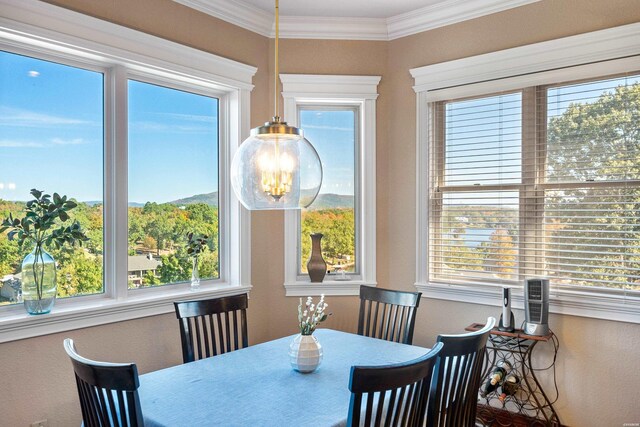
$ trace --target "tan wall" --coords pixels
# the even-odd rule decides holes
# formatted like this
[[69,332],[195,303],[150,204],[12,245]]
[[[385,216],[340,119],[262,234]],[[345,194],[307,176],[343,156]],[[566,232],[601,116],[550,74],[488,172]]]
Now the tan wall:
[[[389,175],[385,176],[377,192],[389,193],[388,218],[395,219],[387,224],[386,235],[378,235],[379,244],[387,246],[389,256],[387,265],[381,268],[393,269],[390,286],[409,290],[414,280],[416,235],[413,226],[415,222],[415,95],[411,87],[413,82],[408,70],[412,68],[640,21],[640,2],[635,0],[619,1],[581,0],[548,0],[511,10],[392,41],[388,48],[389,66],[384,78],[390,89],[392,109],[386,111],[389,128],[389,149],[387,153]],[[550,318],[550,326],[558,335],[561,345],[557,368],[560,398],[556,407],[563,423],[573,426],[620,426],[625,422],[640,422],[640,408],[637,404],[640,379],[640,325],[555,315]],[[430,345],[439,332],[458,332],[467,325],[500,313],[496,307],[423,299],[418,318],[414,343]],[[517,323],[525,318],[522,313],[516,313]],[[546,390],[553,391],[547,380]],[[548,360],[547,354],[541,353],[543,359]]]
[[[531,5],[389,42],[283,40],[281,46],[281,73],[382,75],[378,98],[377,197],[378,281],[381,287],[410,290],[415,279],[415,100],[409,68],[580,33],[640,21],[639,0],[547,0]],[[72,375],[61,345],[62,337],[75,337],[81,351],[92,357],[118,361],[136,360],[142,373],[179,363],[178,330],[173,315],[165,315],[8,343],[0,344],[0,426],[23,426],[45,417],[52,426],[78,425],[79,413]],[[620,426],[624,422],[640,422],[637,387],[640,382],[640,325],[565,316],[552,316],[551,325],[562,341],[557,371],[561,396],[557,406],[563,423],[574,426]],[[272,45],[265,38],[189,9],[168,0],[58,0],[53,3],[259,67],[252,99],[252,122],[253,126],[272,116]],[[249,314],[251,342],[258,342],[294,333],[296,298],[285,298],[283,285],[283,218],[281,212],[253,213],[252,218],[252,290]],[[498,313],[495,307],[423,299],[416,330],[416,344],[430,346],[440,332],[457,332],[470,323]],[[330,310],[334,313],[325,326],[348,331],[356,330],[357,297],[329,297]],[[548,350],[540,353],[542,363],[548,360]],[[523,313],[516,313],[519,322]]]

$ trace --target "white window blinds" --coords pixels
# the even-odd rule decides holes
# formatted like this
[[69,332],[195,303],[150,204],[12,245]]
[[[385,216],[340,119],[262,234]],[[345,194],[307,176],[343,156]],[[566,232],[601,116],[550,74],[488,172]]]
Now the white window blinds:
[[430,281],[448,283],[514,284],[529,276],[547,276],[558,286],[591,286],[640,291],[640,75],[627,76],[532,88],[469,99],[436,102],[432,104],[434,127],[431,146],[430,239]]

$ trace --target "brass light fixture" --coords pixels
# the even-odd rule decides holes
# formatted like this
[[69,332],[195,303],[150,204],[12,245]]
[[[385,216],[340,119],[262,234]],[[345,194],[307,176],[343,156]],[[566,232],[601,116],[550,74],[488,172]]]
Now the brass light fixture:
[[321,161],[314,147],[304,136],[302,130],[281,121],[279,114],[279,95],[278,91],[279,67],[279,1],[275,0],[275,63],[274,86],[274,106],[275,114],[272,120],[259,127],[252,129],[249,137],[240,146],[234,156],[231,167],[231,175],[232,185],[238,198],[245,207],[250,210],[283,209],[297,209],[309,206],[315,199],[321,187],[323,175]]

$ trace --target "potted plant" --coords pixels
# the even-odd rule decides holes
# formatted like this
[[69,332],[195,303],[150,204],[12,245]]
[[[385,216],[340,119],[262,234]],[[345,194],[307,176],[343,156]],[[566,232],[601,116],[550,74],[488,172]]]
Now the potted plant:
[[209,237],[205,235],[194,234],[192,231],[187,234],[188,243],[187,241],[187,254],[192,257],[193,263],[191,282],[191,290],[194,291],[198,290],[200,285],[200,279],[198,269],[199,258],[208,246],[208,241]]
[[22,264],[21,275],[22,296],[27,313],[35,315],[49,313],[54,305],[57,289],[55,260],[43,247],[60,249],[66,245],[74,246],[76,243],[81,244],[89,239],[76,219],[68,225],[63,224],[70,220],[68,212],[77,207],[76,202],[56,193],[52,196],[36,189],[32,189],[30,194],[35,198],[27,202],[24,211],[26,215],[22,218],[15,218],[10,214],[8,218],[4,219],[0,228],[0,233],[9,230],[7,237],[11,241],[16,239],[21,249],[25,245],[33,245],[33,251],[25,257]]
[[328,305],[324,300],[324,295],[322,295],[317,305],[314,304],[312,297],[308,297],[304,306],[301,297],[299,301],[298,312],[298,325],[300,332],[294,339],[290,345],[289,353],[291,366],[297,371],[304,373],[312,372],[317,369],[321,362],[323,354],[322,347],[313,334],[318,324],[326,320],[328,316],[325,312]]

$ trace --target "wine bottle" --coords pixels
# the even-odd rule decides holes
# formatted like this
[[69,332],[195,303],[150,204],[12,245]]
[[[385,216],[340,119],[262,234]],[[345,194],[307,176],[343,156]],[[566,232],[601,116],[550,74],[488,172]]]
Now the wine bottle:
[[481,396],[484,397],[488,394],[496,390],[502,381],[512,369],[511,363],[503,359],[498,362],[496,368],[492,372],[484,388],[481,393]]
[[507,396],[514,395],[517,391],[519,387],[520,381],[519,377],[514,374],[508,374],[505,378],[501,386],[501,392],[499,398],[500,402],[504,402]]
[[500,384],[507,375],[513,368],[510,362],[503,360],[499,361],[496,368],[490,377],[490,381],[492,385],[496,386]]

